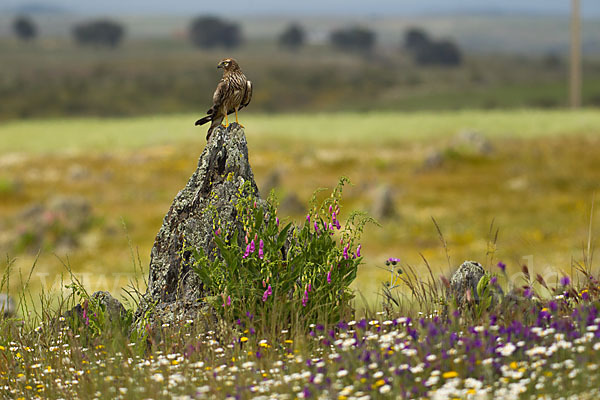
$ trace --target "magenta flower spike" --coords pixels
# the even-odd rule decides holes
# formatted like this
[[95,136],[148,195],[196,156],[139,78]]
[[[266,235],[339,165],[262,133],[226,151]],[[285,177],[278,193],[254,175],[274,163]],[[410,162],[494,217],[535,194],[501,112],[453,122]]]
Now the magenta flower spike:
[[308,292],[305,290],[303,297],[302,302],[303,307],[305,307],[307,303],[308,299]]
[[361,250],[362,246],[363,245],[359,244],[356,251],[356,257],[361,257]]
[[249,252],[252,253],[255,251],[255,244],[254,240],[252,240],[249,245]]
[[331,268],[327,275],[327,283],[331,283]]
[[260,239],[259,246],[258,255],[260,259],[263,259],[264,257],[264,243],[262,239]]
[[264,293],[262,299],[263,302],[265,302],[272,293],[272,289],[270,284],[267,289]]
[[348,246],[347,244],[344,248],[343,253],[344,259],[348,260],[349,259],[348,250]]
[[247,258],[249,256],[250,252],[250,244],[248,244],[246,248],[245,252],[243,256],[243,259]]
[[226,301],[227,306],[230,306],[231,304],[231,298],[229,294],[227,297],[227,303]]

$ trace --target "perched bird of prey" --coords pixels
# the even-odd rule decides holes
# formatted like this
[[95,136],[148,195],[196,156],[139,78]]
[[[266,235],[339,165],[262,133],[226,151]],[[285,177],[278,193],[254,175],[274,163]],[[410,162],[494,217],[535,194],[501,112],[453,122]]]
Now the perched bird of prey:
[[213,106],[207,111],[207,115],[195,122],[196,126],[205,124],[211,120],[211,125],[207,133],[206,139],[209,139],[214,128],[218,126],[225,119],[224,127],[227,127],[227,115],[233,113],[236,115],[236,123],[239,124],[238,120],[237,111],[249,105],[252,95],[252,83],[246,77],[235,60],[231,58],[221,60],[217,67],[223,69],[223,76],[219,82],[213,96]]

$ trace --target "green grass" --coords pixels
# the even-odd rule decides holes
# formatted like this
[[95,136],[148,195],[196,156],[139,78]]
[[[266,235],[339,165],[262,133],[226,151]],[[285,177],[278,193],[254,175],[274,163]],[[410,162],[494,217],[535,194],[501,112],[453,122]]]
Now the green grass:
[[[240,114],[240,121],[249,128],[247,132],[250,141],[264,143],[273,140],[288,142],[319,143],[380,143],[410,141],[423,141],[444,138],[463,130],[474,130],[490,138],[507,139],[527,139],[560,135],[565,136],[594,135],[600,132],[600,113],[593,109],[577,111],[561,110],[524,110],[476,111],[394,113],[390,112],[278,114]],[[77,150],[82,151],[101,151],[134,149],[157,145],[179,143],[183,141],[200,141],[204,138],[206,129],[192,126],[199,114],[181,114],[149,117],[49,119],[14,121],[0,125],[1,152],[45,153]]]

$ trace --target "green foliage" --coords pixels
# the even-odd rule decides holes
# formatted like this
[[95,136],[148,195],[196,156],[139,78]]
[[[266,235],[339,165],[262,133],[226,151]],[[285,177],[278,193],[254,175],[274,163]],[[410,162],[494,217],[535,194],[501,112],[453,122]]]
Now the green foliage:
[[492,304],[493,297],[493,293],[494,287],[490,284],[491,276],[489,273],[485,273],[481,278],[478,283],[476,289],[477,294],[479,302],[475,304],[474,310],[476,318],[480,318],[482,314],[488,310]]
[[210,294],[205,300],[212,301],[213,305],[222,315],[237,318],[253,314],[257,321],[271,321],[276,314],[278,321],[285,325],[293,321],[314,322],[318,319],[333,323],[350,316],[352,311],[350,305],[353,295],[349,287],[356,277],[357,269],[362,259],[358,242],[365,223],[370,220],[361,214],[352,214],[343,228],[339,221],[340,203],[343,186],[349,182],[343,177],[329,197],[319,203],[316,192],[313,197],[312,206],[303,225],[295,226],[291,223],[281,227],[277,215],[276,203],[273,197],[264,202],[253,196],[240,197],[236,206],[241,229],[228,230],[223,224],[216,223],[214,241],[218,252],[210,257],[200,249],[191,249],[195,259],[193,268]]

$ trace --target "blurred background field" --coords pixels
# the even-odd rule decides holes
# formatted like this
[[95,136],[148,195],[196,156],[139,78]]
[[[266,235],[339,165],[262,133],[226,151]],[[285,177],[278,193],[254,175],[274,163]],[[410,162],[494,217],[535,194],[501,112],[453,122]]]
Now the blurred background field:
[[[303,219],[311,193],[319,187],[333,187],[341,176],[348,176],[354,185],[346,191],[343,215],[357,208],[373,214],[382,225],[368,227],[363,240],[365,263],[355,286],[370,300],[388,273],[377,268],[389,257],[400,257],[403,264],[423,268],[422,254],[437,272],[450,272],[432,217],[436,220],[447,239],[452,267],[469,258],[491,264],[503,259],[514,272],[525,262],[535,272],[551,278],[557,271],[569,271],[588,244],[593,198],[600,185],[600,115],[596,108],[600,103],[600,11],[584,1],[581,109],[568,110],[569,34],[568,6],[523,9],[509,4],[503,10],[462,7],[441,12],[418,10],[369,13],[358,7],[352,15],[334,15],[253,13],[220,15],[216,19],[238,26],[240,41],[213,48],[194,47],[187,32],[194,17],[213,13],[191,6],[194,12],[120,12],[116,6],[103,11],[80,9],[31,7],[17,2],[0,16],[0,250],[3,270],[15,259],[10,288],[17,291],[34,263],[39,256],[30,284],[35,291],[58,284],[66,262],[91,290],[119,291],[131,277],[145,277],[152,243],[175,194],[185,185],[204,146],[205,130],[192,125],[208,108],[219,75],[215,67],[219,59],[233,55],[256,87],[252,104],[239,115],[249,140],[250,161],[263,196],[274,189],[281,203],[280,218]],[[116,44],[82,45],[72,33],[73,27],[102,17],[125,29]],[[357,28],[371,37],[370,46],[333,43],[331,33]],[[14,33],[14,21],[23,14],[35,25],[36,34],[21,40]],[[281,36],[292,24],[301,28],[304,40],[297,46],[282,45]],[[411,34],[424,34],[439,52],[424,53],[410,45]],[[494,247],[491,225],[500,232]]]

